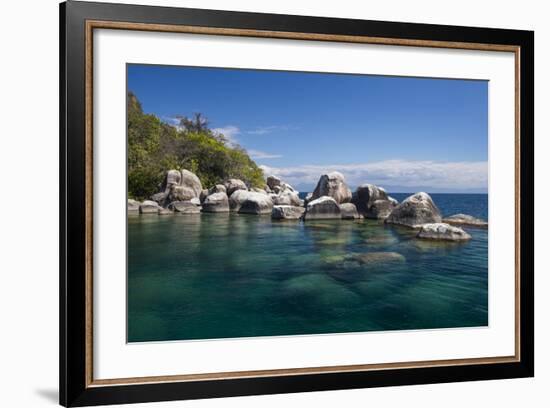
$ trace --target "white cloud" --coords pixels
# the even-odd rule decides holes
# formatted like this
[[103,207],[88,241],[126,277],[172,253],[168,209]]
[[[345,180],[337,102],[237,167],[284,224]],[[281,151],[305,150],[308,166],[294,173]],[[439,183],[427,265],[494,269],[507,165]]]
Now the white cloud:
[[252,159],[271,159],[278,158],[282,157],[282,155],[276,154],[272,154],[257,150],[250,149],[246,149],[248,153]]
[[218,128],[211,129],[215,133],[222,134],[226,139],[229,145],[234,145],[238,144],[237,138],[235,137],[241,133],[239,128],[235,126],[231,125],[226,126]]
[[259,127],[253,130],[249,130],[244,133],[255,135],[263,135],[271,133],[278,130],[283,131],[285,131],[290,129],[294,129],[295,128],[287,125],[275,125],[271,126],[267,126]]
[[293,167],[280,168],[265,166],[260,166],[266,175],[273,174],[278,176],[293,185],[315,185],[321,174],[333,171],[340,171],[345,177],[348,185],[354,187],[364,183],[370,183],[382,186],[390,186],[412,187],[425,186],[437,189],[485,189],[488,185],[488,162],[448,162],[392,160],[359,164],[331,165],[304,165]]

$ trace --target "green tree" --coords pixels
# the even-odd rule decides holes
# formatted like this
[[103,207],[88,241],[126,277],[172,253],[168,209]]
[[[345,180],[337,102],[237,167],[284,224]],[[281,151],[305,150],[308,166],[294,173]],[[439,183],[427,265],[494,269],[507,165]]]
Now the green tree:
[[230,178],[239,178],[251,187],[261,187],[265,184],[263,172],[241,147],[228,145],[224,136],[213,132],[208,127],[208,120],[201,114],[196,114],[192,119],[180,117],[180,129],[162,122],[157,116],[143,113],[141,104],[135,95],[130,92],[128,98],[128,188],[129,196],[138,199],[144,199],[159,191],[166,171],[170,169],[187,169],[196,174],[206,188]]

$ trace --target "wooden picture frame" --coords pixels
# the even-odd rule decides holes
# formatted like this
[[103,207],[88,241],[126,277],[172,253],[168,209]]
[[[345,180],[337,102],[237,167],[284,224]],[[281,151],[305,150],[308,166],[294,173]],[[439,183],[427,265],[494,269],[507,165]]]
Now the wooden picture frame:
[[[79,406],[312,391],[525,377],[534,375],[534,67],[534,32],[525,31],[281,15],[68,1],[60,5],[60,304],[60,403],[65,406]],[[145,31],[326,41],[337,43],[357,43],[514,52],[516,61],[516,154],[515,161],[516,299],[516,350],[514,356],[343,366],[316,367],[174,376],[144,377],[107,380],[95,380],[93,373],[93,290],[92,274],[93,228],[93,142],[92,58],[93,54],[93,30],[100,28]]]

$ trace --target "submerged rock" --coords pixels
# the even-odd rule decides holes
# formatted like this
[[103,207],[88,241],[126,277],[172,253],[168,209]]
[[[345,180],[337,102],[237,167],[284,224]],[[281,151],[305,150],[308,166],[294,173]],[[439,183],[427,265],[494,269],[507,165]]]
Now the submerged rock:
[[395,207],[385,221],[387,224],[397,224],[419,229],[423,224],[436,223],[441,223],[441,217],[440,212],[429,195],[423,192],[419,192],[406,198],[402,203]]
[[342,174],[338,172],[330,172],[332,173],[325,174],[321,176],[312,195],[313,200],[320,198],[324,196],[332,197],[336,202],[338,204],[350,202],[352,195],[351,191],[348,187]]
[[387,263],[392,262],[398,262],[400,263],[405,262],[405,257],[397,252],[367,252],[369,253],[351,254],[346,258],[349,259],[355,260],[363,265],[375,265]]
[[453,225],[462,225],[486,228],[488,227],[488,223],[482,219],[474,217],[469,215],[463,214],[456,214],[442,219],[442,222]]
[[200,213],[200,208],[196,205],[190,201],[177,201],[169,204],[168,207],[169,209],[179,213],[190,214],[195,214]]
[[340,208],[334,198],[327,196],[323,196],[312,201],[308,203],[304,216],[304,220],[325,219],[341,219],[341,213]]
[[302,207],[287,205],[275,205],[272,209],[271,215],[272,219],[283,220],[283,219],[294,220],[300,219],[305,211],[306,210]]
[[229,212],[229,201],[227,196],[228,195],[222,192],[218,192],[220,193],[215,193],[207,197],[202,204],[202,212]]
[[421,228],[417,235],[418,238],[427,239],[437,240],[456,241],[462,241],[471,239],[470,235],[460,228],[444,223],[432,223],[430,224],[424,224]]
[[226,195],[230,197],[235,191],[240,190],[245,190],[247,191],[248,189],[246,185],[242,180],[238,179],[228,179],[223,183],[226,189]]
[[355,205],[356,204],[350,203],[342,203],[344,204],[340,204],[341,218],[344,219],[356,219],[360,218],[359,214]]

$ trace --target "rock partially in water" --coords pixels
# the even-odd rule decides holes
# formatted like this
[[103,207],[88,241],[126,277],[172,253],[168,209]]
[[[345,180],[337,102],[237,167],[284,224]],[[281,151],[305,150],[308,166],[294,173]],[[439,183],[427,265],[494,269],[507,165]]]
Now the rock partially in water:
[[423,225],[417,235],[418,238],[435,240],[456,241],[463,241],[471,239],[471,236],[463,230],[461,228],[444,223],[432,223]]
[[230,197],[235,191],[240,190],[248,190],[247,186],[246,185],[242,180],[238,179],[228,179],[223,183],[226,189],[226,194]]
[[386,219],[392,212],[396,205],[393,201],[389,200],[375,200],[370,206],[365,215],[367,218],[376,219]]
[[151,201],[153,201],[157,202],[160,206],[164,206],[167,198],[168,196],[168,194],[164,192],[160,192],[155,194],[150,197]]
[[238,212],[244,214],[252,214],[256,215],[271,214],[273,205],[271,198],[265,194],[254,192],[248,192],[248,195],[246,199],[242,204]]
[[330,172],[332,173],[325,174],[321,176],[312,195],[312,199],[315,200],[324,196],[332,197],[336,202],[338,204],[350,202],[352,195],[351,191],[348,187],[342,174],[338,172]]
[[353,194],[352,201],[356,206],[359,212],[364,214],[368,217],[368,212],[373,203],[378,200],[382,200],[386,201],[388,198],[386,191],[381,187],[371,184],[366,183],[359,186]]
[[275,205],[272,209],[271,215],[272,219],[283,220],[297,220],[301,218],[305,210],[303,207],[294,206],[288,205]]
[[200,213],[200,208],[196,205],[190,201],[177,201],[169,204],[168,207],[171,210],[179,213],[190,214],[195,214]]
[[361,217],[360,216],[354,203],[343,203],[341,205],[340,203],[341,218],[344,219],[358,219]]
[[136,214],[139,212],[139,208],[141,204],[141,203],[133,199],[128,199],[127,202],[127,210],[129,214]]
[[169,209],[160,207],[162,208],[159,208],[158,213],[160,215],[171,215],[175,213]]
[[423,224],[436,223],[441,223],[441,216],[440,212],[429,195],[423,192],[419,192],[406,198],[403,202],[394,208],[390,214],[385,220],[386,223],[402,225],[413,228],[420,228]]
[[304,216],[304,220],[327,219],[341,219],[341,212],[339,207],[336,201],[331,197],[327,196],[323,196],[312,201],[308,203]]
[[[233,192],[229,198],[229,202],[230,210],[236,212],[240,210],[242,205],[249,199],[270,202],[272,207],[273,203],[271,199],[268,195],[261,193],[250,191],[242,190],[240,189]],[[270,209],[271,212],[271,206]]]
[[442,219],[442,222],[453,225],[462,225],[475,227],[486,228],[488,227],[488,223],[482,219],[474,217],[470,215],[462,214],[456,214]]
[[161,207],[154,201],[148,200],[144,200],[139,207],[139,213],[142,214],[158,214],[159,210]]
[[228,195],[222,192],[218,192],[220,193],[215,193],[207,197],[202,204],[202,212],[212,212],[216,213],[219,212],[229,212],[229,201],[227,196]]

